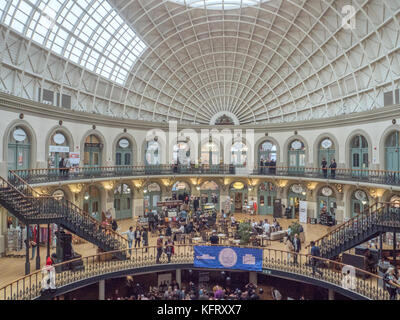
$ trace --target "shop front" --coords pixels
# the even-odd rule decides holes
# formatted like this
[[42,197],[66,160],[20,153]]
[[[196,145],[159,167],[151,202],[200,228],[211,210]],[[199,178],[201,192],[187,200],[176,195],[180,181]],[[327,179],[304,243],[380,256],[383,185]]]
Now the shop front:
[[287,214],[285,214],[291,218],[298,218],[299,216],[299,209],[300,201],[306,201],[306,187],[300,184],[294,184],[289,188],[288,197],[288,205],[286,209]]
[[115,216],[116,220],[128,219],[132,218],[133,214],[132,213],[132,192],[130,187],[126,184],[120,184],[114,191],[114,204]]
[[247,185],[242,182],[235,182],[231,184],[230,188],[229,193],[231,200],[231,212],[236,213],[241,213],[246,211],[247,210],[248,202],[248,189]]
[[144,196],[144,208],[145,212],[150,212],[154,210],[157,210],[157,202],[161,201],[161,195],[162,193],[160,185],[156,183],[151,183],[143,190]]
[[318,208],[317,216],[321,221],[322,224],[322,216],[326,216],[330,217],[334,220],[335,220],[337,205],[337,200],[335,196],[335,194],[332,188],[328,186],[325,186],[319,190],[317,200],[317,210]]
[[356,190],[356,191],[352,193],[351,202],[351,217],[354,217],[362,213],[367,209],[368,209],[369,205],[368,197],[365,191],[361,190]]
[[99,221],[101,221],[101,201],[100,192],[98,188],[94,186],[90,186],[84,194],[83,211],[87,212],[90,216]]
[[185,182],[179,182],[179,181],[175,183],[172,188],[172,198],[175,200],[180,200],[184,201],[186,198],[190,199],[191,191],[189,184]]
[[264,182],[259,185],[258,192],[258,214],[265,215],[272,215],[274,210],[274,202],[277,197],[277,190],[276,185],[270,182]]
[[201,205],[203,209],[207,204],[212,204],[217,211],[221,210],[220,209],[220,197],[219,186],[213,181],[205,181],[200,187],[200,193]]

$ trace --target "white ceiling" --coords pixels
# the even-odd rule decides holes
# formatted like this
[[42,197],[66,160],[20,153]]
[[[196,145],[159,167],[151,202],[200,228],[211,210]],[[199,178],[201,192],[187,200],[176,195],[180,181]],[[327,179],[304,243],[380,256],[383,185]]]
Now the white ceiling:
[[[352,0],[356,25],[350,30],[343,22],[349,0],[271,0],[267,1],[201,0],[203,8],[199,8],[199,1],[186,0],[187,5],[181,4],[184,0],[165,1],[161,0],[108,0],[114,9],[146,45],[146,50],[131,64],[127,80],[123,84],[113,83],[108,84],[110,90],[95,90],[93,104],[99,98],[110,97],[110,102],[100,113],[120,114],[127,118],[160,121],[176,120],[183,123],[209,124],[216,114],[233,114],[241,124],[287,122],[323,118],[383,107],[383,93],[400,87],[400,0]],[[83,96],[91,94],[91,88],[85,88],[85,93],[77,93],[76,104]],[[75,90],[71,80],[67,89]],[[225,10],[218,10],[222,5]]]

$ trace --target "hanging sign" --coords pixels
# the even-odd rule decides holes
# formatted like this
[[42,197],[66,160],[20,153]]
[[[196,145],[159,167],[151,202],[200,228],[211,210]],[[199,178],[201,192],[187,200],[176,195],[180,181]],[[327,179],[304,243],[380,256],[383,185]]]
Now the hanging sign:
[[119,142],[119,146],[122,148],[128,148],[129,146],[130,145],[128,140],[126,139],[121,139]]
[[27,136],[24,130],[20,129],[16,129],[15,131],[14,129],[13,135],[14,139],[19,142],[21,142],[25,140]]
[[294,141],[291,145],[292,149],[297,150],[302,148],[302,143],[298,140]]
[[69,153],[69,147],[67,146],[49,146],[49,152],[67,153]]
[[355,197],[356,199],[361,201],[366,200],[366,194],[365,192],[361,190],[357,190],[355,193]]
[[54,135],[53,140],[57,145],[59,145],[63,144],[66,140],[63,134],[59,133],[58,133]]
[[332,141],[330,139],[326,139],[321,142],[321,146],[325,149],[329,149],[332,145]]
[[333,193],[332,189],[328,187],[324,187],[321,191],[322,195],[328,197],[330,197]]
[[80,153],[72,152],[70,152],[69,155],[69,160],[71,165],[75,165],[75,166],[79,165],[80,161]]
[[299,201],[299,222],[302,223],[307,223],[307,201]]

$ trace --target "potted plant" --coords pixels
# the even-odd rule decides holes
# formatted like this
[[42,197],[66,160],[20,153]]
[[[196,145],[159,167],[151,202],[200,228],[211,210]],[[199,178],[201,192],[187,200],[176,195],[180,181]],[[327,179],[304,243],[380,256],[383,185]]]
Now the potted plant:
[[238,234],[240,238],[240,244],[242,245],[246,245],[249,243],[252,230],[251,225],[248,223],[240,223],[239,225]]

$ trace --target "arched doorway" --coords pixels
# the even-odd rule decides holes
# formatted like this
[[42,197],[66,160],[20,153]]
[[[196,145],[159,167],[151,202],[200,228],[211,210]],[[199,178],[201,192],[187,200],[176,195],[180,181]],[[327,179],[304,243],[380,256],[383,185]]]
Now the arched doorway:
[[305,147],[304,143],[300,140],[296,139],[291,142],[288,149],[288,166],[289,172],[294,173],[300,173],[304,172],[305,162]]
[[102,162],[102,155],[103,145],[100,141],[100,140],[96,135],[92,134],[87,137],[85,141],[84,148],[84,166],[93,167],[97,167],[101,166]]
[[271,141],[267,140],[260,144],[260,146],[258,152],[258,157],[259,171],[260,173],[264,173],[267,171],[272,171],[265,168],[263,168],[263,167],[272,165],[271,164],[271,160],[273,162],[272,166],[276,165],[277,159],[277,146]]
[[[318,166],[321,167],[321,164],[324,159],[327,163],[328,168],[332,160],[336,158],[335,154],[336,152],[334,143],[330,138],[326,137],[321,140],[319,144],[318,157]],[[321,172],[322,174],[322,169]]]
[[394,131],[386,138],[385,145],[386,170],[391,171],[400,171],[400,141],[399,137],[400,135],[399,131]]
[[117,144],[115,157],[116,161],[115,165],[118,166],[131,166],[133,163],[132,158],[133,160],[132,144],[130,140],[126,138],[121,138],[118,142]]
[[288,205],[287,209],[289,213],[291,218],[298,218],[299,214],[299,209],[300,201],[306,201],[306,187],[300,184],[294,184],[290,186],[288,194]]
[[231,184],[229,193],[231,200],[231,212],[235,213],[240,213],[244,212],[248,203],[248,186],[242,182],[235,182]]
[[155,183],[150,183],[144,190],[144,209],[149,212],[155,210],[157,210],[157,202],[161,201],[161,197],[162,193],[161,188],[159,184],[154,182]]
[[114,202],[115,216],[116,220],[128,219],[132,218],[132,205],[131,207],[132,199],[132,192],[130,187],[126,184],[121,184],[116,188],[114,190]]
[[90,186],[87,190],[84,195],[83,210],[89,214],[92,217],[98,220],[99,222],[101,219],[101,199],[100,192],[98,188],[94,186]]
[[220,207],[220,195],[219,188],[218,184],[213,181],[205,181],[200,187],[200,194],[201,204],[203,208],[206,204],[211,203],[214,205],[216,210],[219,211]]
[[350,152],[351,156],[351,167],[353,176],[367,176],[369,172],[365,171],[361,171],[362,169],[367,170],[369,165],[369,159],[368,144],[367,140],[364,136],[360,135],[356,135],[351,141],[351,148]]
[[337,205],[337,201],[335,195],[335,194],[332,188],[328,186],[325,186],[320,189],[318,193],[317,202],[318,206],[317,208],[318,212],[317,213],[317,217],[320,218],[321,214],[321,212],[325,212],[334,218],[335,218]]
[[246,167],[247,163],[247,158],[248,148],[246,144],[242,142],[236,142],[232,144],[231,149],[231,164],[235,167]]
[[65,159],[69,158],[70,146],[69,148],[70,143],[64,133],[60,131],[55,131],[50,138],[49,145],[48,156],[49,154],[48,161],[48,167],[51,168],[59,168],[59,166],[61,158]]
[[351,217],[352,217],[356,216],[364,212],[369,206],[368,196],[365,191],[361,190],[357,190],[352,193],[351,202]]
[[259,185],[258,192],[258,213],[263,215],[267,214],[271,215],[273,214],[274,206],[274,202],[277,196],[277,190],[276,185],[270,182],[264,182]]
[[172,188],[172,196],[174,200],[180,200],[184,201],[186,197],[190,198],[191,190],[189,185],[188,184],[188,183],[182,181],[182,182],[179,181],[175,183]]
[[26,131],[21,126],[16,126],[11,132],[8,141],[8,170],[25,170],[30,168],[31,147],[31,143],[30,138]]

